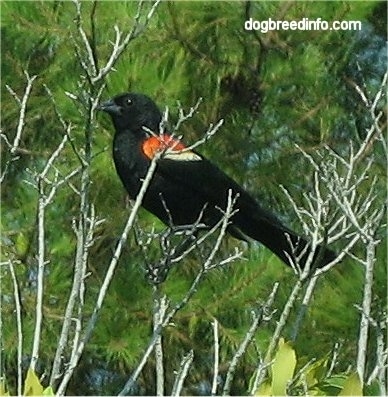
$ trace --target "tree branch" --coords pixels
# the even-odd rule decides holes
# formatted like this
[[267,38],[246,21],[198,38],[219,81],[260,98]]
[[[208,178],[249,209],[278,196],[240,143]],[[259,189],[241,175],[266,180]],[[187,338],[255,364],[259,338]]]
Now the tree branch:
[[156,164],[159,157],[157,154],[152,160],[149,168],[126,224],[117,245],[111,261],[109,265],[102,285],[100,289],[94,309],[91,317],[76,350],[73,355],[69,363],[62,380],[57,390],[57,395],[63,395],[74,370],[75,369],[82,354],[86,344],[89,340],[95,327],[98,317],[100,311],[119,259],[124,245],[127,239],[129,231],[132,229],[136,215],[140,207],[145,194],[156,168]]

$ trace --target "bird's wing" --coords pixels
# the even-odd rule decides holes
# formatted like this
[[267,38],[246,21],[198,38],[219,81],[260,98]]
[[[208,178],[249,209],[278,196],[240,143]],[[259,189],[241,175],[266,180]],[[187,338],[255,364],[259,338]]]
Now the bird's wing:
[[259,216],[269,221],[278,223],[279,221],[276,217],[269,212],[265,210],[236,182],[211,162],[197,153],[192,152],[198,157],[192,160],[185,160],[177,155],[175,159],[165,157],[158,161],[158,172],[166,178],[184,186],[187,185],[188,189],[193,190],[206,199],[209,203],[224,209],[226,209],[229,192],[231,190],[233,199],[237,195],[236,209],[237,207],[241,215],[250,216]]
[[158,161],[158,172],[159,176],[165,179],[168,184],[172,183],[183,187],[187,186],[187,191],[195,191],[197,197],[202,197],[204,202],[208,202],[213,205],[225,209],[227,205],[228,196],[231,189],[233,197],[237,196],[236,208],[239,210],[238,216],[256,217],[269,222],[277,224],[281,224],[278,218],[270,212],[262,208],[252,196],[247,192],[236,182],[211,162],[195,151],[187,149],[181,141],[167,134],[164,135],[153,136],[144,141],[142,148],[144,154],[150,159],[154,156],[157,151],[162,151],[161,157]]

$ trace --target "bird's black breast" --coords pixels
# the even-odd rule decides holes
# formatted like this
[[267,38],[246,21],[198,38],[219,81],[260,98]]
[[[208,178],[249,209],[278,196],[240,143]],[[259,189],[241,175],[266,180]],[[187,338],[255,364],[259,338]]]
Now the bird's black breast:
[[139,148],[142,142],[130,133],[115,134],[113,145],[113,158],[117,172],[123,184],[131,198],[135,199],[140,189],[143,180],[147,172],[149,165],[149,160],[144,156]]
[[[186,168],[178,161],[172,161],[172,172],[163,172],[163,168],[158,164],[147,190],[143,199],[142,206],[167,224],[173,223],[175,225],[190,225],[197,221],[200,214],[207,202],[207,198],[202,196],[201,192],[195,186],[191,186],[189,182],[191,173],[182,173]],[[113,156],[116,169],[119,176],[131,199],[136,199],[148,170],[151,161],[144,155],[142,148],[144,142],[143,138],[139,138],[133,134],[120,133],[115,135],[113,146]],[[214,224],[220,216],[219,210],[216,210],[213,205],[209,205],[205,215],[206,223]]]

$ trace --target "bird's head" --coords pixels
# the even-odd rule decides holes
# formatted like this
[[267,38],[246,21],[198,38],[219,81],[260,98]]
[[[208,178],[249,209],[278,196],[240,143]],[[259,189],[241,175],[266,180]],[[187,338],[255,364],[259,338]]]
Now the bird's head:
[[111,117],[117,132],[130,130],[131,132],[138,133],[146,133],[143,127],[145,127],[158,134],[160,124],[162,119],[162,114],[152,99],[145,95],[136,93],[124,93],[116,96],[109,100],[102,103],[98,106],[98,110],[106,111]]

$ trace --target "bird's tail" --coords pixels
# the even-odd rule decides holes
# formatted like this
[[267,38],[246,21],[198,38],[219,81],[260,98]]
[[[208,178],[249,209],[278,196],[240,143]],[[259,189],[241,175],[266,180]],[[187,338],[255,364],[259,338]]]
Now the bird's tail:
[[[251,218],[243,222],[244,227],[240,227],[241,223],[237,227],[242,233],[255,240],[263,244],[279,257],[284,263],[290,266],[298,266],[303,269],[305,266],[311,251],[310,243],[304,238],[298,235],[283,225],[274,217],[269,219],[266,218],[257,220]],[[311,266],[315,268],[325,266],[337,257],[334,252],[323,246],[318,246],[315,251]]]

